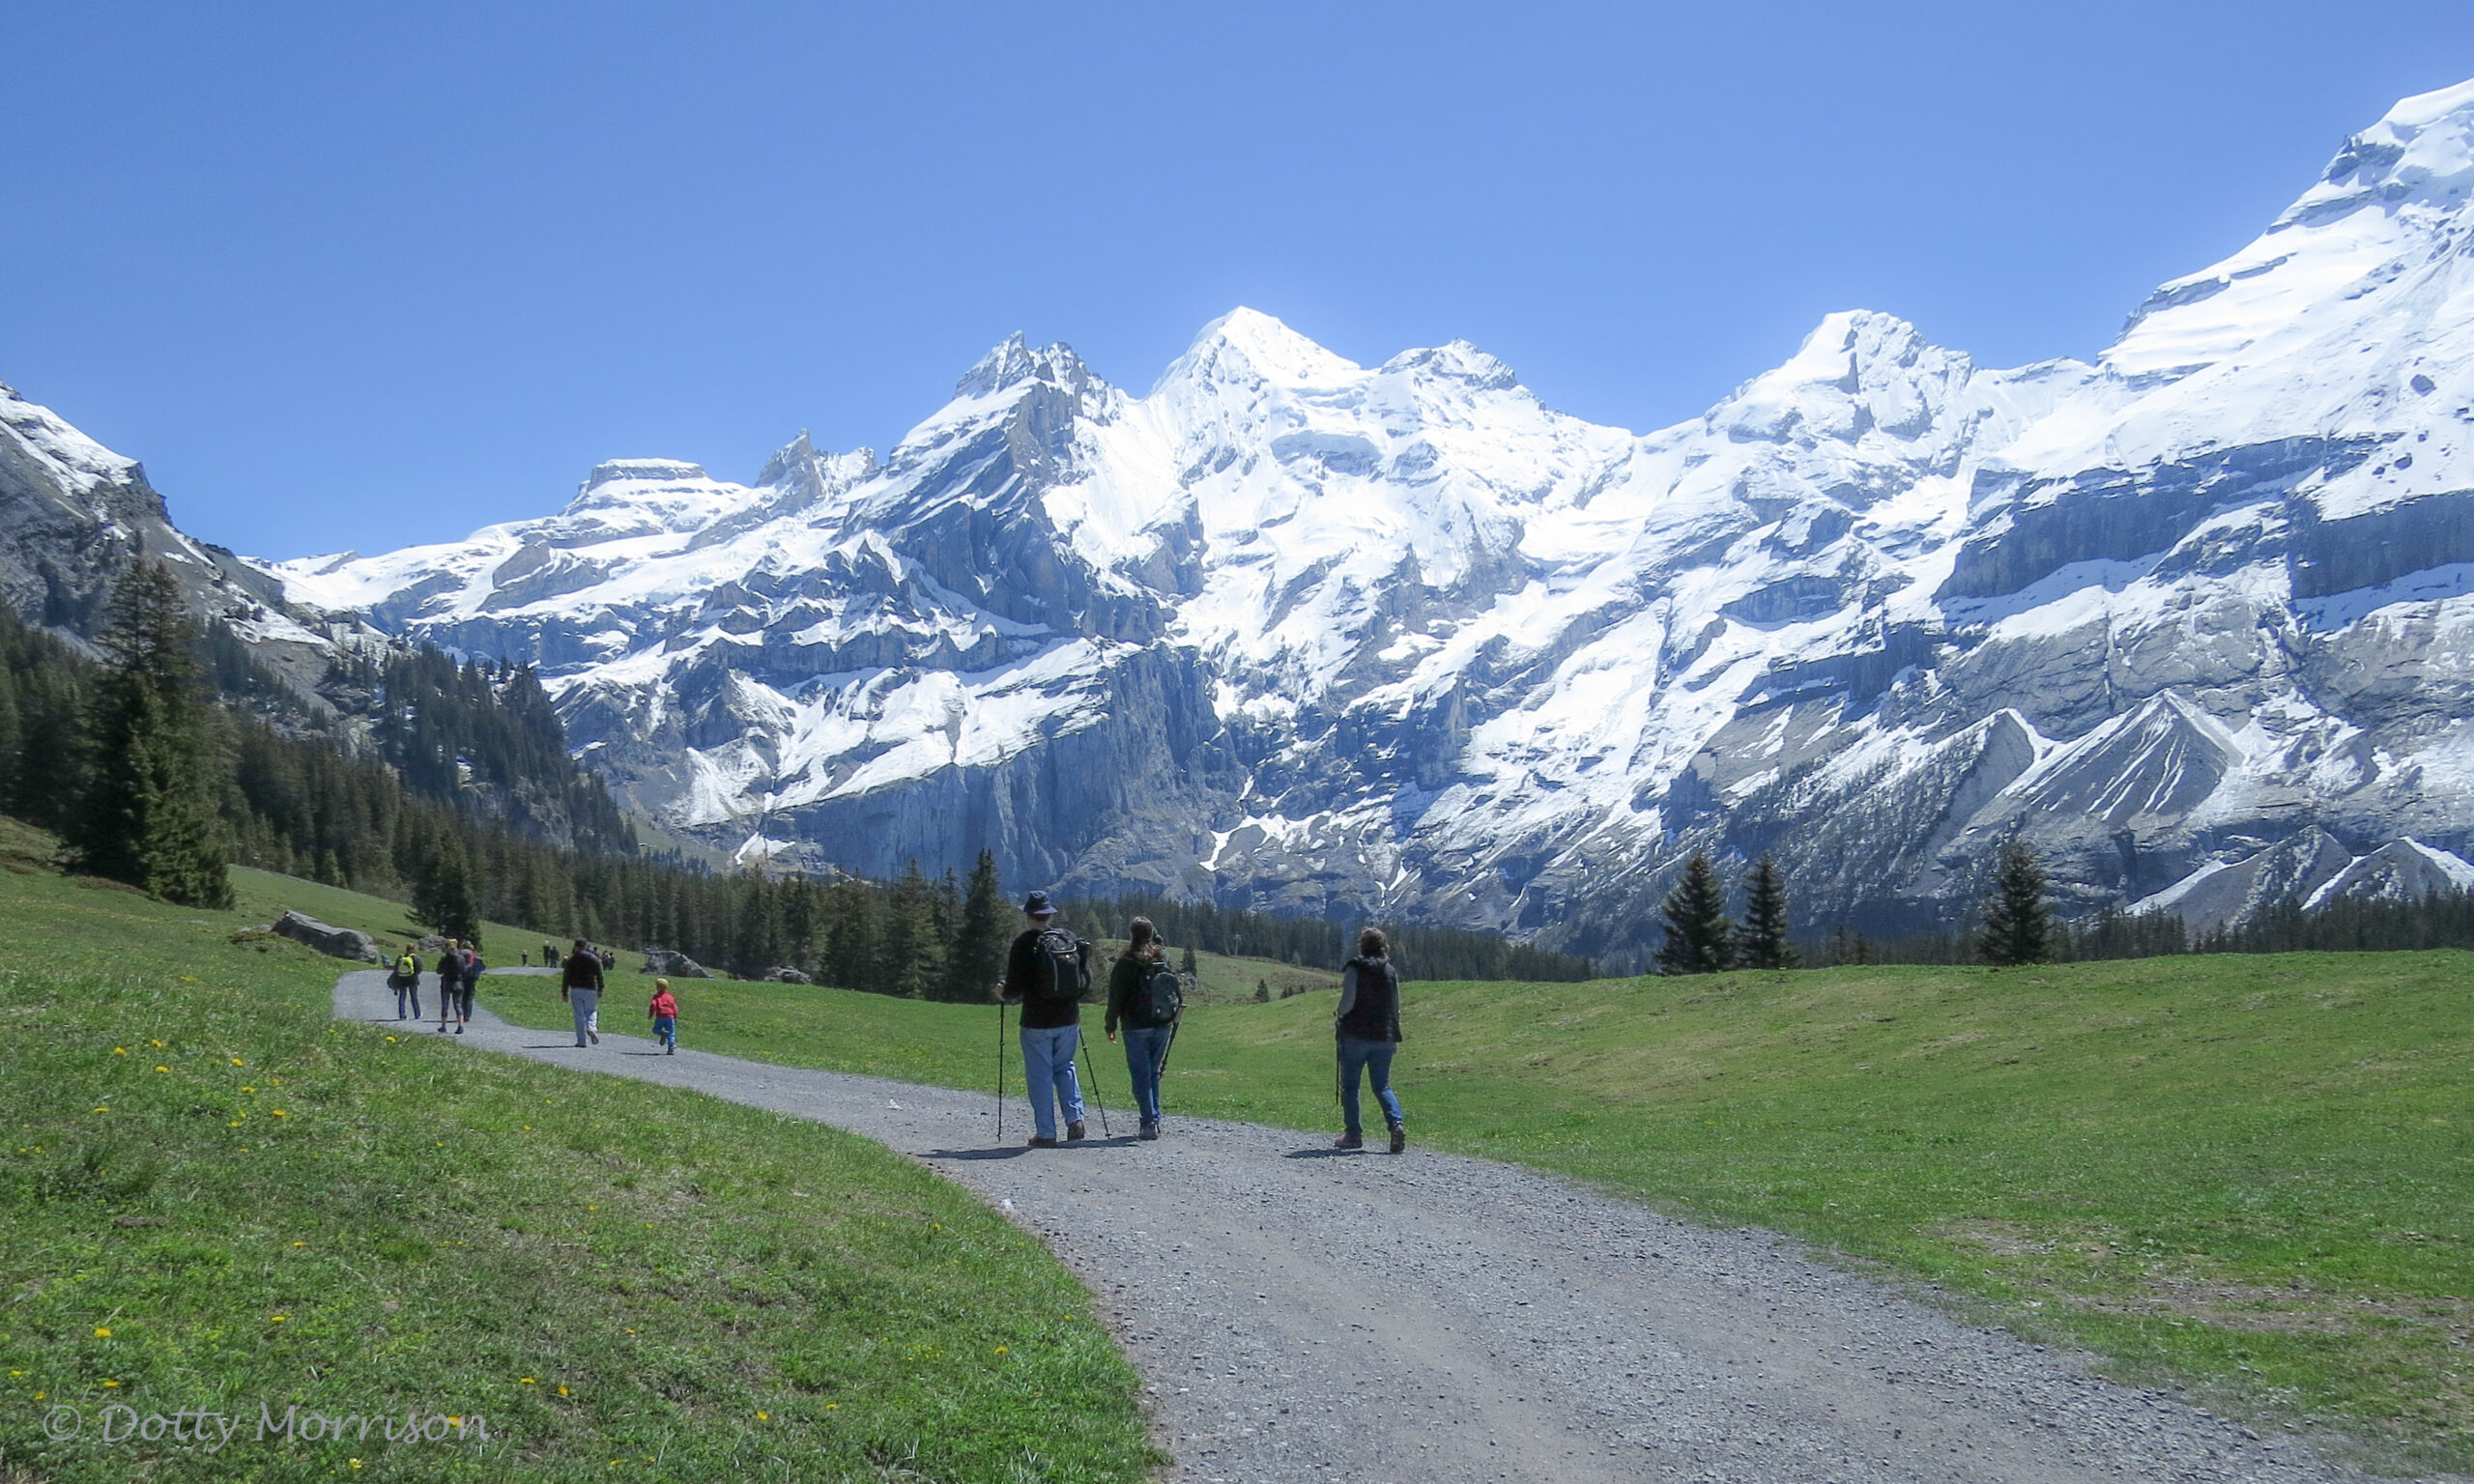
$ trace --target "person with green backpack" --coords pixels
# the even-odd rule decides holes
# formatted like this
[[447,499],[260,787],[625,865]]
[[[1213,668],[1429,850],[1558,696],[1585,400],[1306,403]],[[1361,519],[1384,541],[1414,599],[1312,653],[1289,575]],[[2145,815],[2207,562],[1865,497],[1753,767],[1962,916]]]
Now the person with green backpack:
[[1166,1056],[1183,1010],[1183,982],[1169,965],[1153,923],[1138,916],[1129,924],[1129,943],[1112,967],[1105,1032],[1113,1043],[1122,1025],[1130,1078],[1139,1118],[1138,1139],[1157,1140],[1162,1130],[1160,1086]]

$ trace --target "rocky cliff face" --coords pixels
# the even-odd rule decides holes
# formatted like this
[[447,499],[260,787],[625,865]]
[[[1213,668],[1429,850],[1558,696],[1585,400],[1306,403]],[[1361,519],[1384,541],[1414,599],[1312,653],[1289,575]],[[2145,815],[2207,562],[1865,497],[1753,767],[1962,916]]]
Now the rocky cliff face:
[[2142,900],[2222,922],[2273,899],[2458,880],[2474,809],[2474,85],[2407,100],[2353,141],[2256,243],[2154,294],[2099,360],[1987,371],[1885,314],[1833,314],[1785,361],[1691,421],[1642,437],[1554,414],[1490,356],[1459,342],[1364,368],[1247,309],[1212,324],[1145,395],[1108,385],[1064,347],[998,346],[890,453],[821,454],[798,439],[743,486],[667,460],[606,463],[562,512],[432,548],[268,566],[290,600],[462,649],[542,664],[583,755],[638,807],[722,846],[872,871],[957,865],[991,845],[1012,880],[1104,889],[1149,887],[1285,911],[1389,914],[1510,931],[1622,959],[1645,946],[1649,909],[1690,850],[1779,858],[1803,923],[1893,933],[1964,916],[1998,842],[2022,835],[2047,854],[2070,909]]
[[219,548],[190,539],[173,527],[163,502],[137,463],[106,450],[49,412],[0,385],[0,597],[26,619],[90,643],[107,627],[110,596],[119,577],[140,557],[160,560],[171,569],[201,612],[220,616],[269,660],[312,680],[327,640],[296,623],[279,581]]

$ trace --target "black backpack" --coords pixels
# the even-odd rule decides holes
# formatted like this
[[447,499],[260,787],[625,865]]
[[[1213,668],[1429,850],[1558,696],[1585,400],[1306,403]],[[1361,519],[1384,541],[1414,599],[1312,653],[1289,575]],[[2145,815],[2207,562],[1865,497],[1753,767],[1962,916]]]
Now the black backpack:
[[1036,997],[1054,1003],[1078,1003],[1083,998],[1089,986],[1088,957],[1091,944],[1060,928],[1050,928],[1039,932],[1036,945],[1047,970],[1047,983],[1037,986]]
[[1134,1018],[1145,1028],[1158,1028],[1175,1023],[1181,1015],[1183,1007],[1182,979],[1165,962],[1155,962],[1148,965],[1134,998]]

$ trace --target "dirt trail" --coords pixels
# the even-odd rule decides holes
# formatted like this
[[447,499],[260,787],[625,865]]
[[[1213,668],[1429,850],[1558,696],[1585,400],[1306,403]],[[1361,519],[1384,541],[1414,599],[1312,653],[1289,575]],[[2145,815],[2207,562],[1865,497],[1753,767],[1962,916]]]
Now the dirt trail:
[[[1159,1441],[1176,1456],[1175,1481],[1249,1484],[1292,1480],[1459,1484],[1463,1481],[2265,1481],[2361,1480],[2289,1438],[2262,1438],[2170,1397],[2093,1379],[2079,1358],[1960,1323],[1869,1282],[1806,1260],[1774,1233],[1699,1229],[1517,1167],[1428,1152],[1337,1155],[1320,1138],[1255,1126],[1175,1118],[1163,1141],[1136,1144],[1124,1118],[1115,1140],[1029,1152],[1027,1109],[1014,1101],[996,1147],[990,1096],[741,1061],[612,1034],[583,1051],[564,1034],[512,1028],[483,1012],[464,1044],[705,1093],[849,1129],[925,1161],[1040,1232],[1096,1293],[1154,1396]],[[334,991],[337,1015],[395,1023],[382,973],[346,974]],[[1102,1065],[1103,1087],[1124,1089],[1121,1058]],[[640,1024],[631,1000],[605,1018]]]

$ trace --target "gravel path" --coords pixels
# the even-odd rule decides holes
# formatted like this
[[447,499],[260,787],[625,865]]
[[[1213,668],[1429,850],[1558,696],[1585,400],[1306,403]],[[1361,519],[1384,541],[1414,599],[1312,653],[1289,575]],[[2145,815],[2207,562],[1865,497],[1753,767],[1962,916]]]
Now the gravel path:
[[[509,1027],[482,1011],[465,1044],[670,1085],[828,1124],[881,1141],[1003,1206],[1083,1276],[1148,1382],[1159,1441],[1175,1455],[1178,1484],[1256,1484],[1291,1480],[1459,1484],[1463,1481],[2357,1481],[2288,1437],[2262,1437],[2172,1398],[2093,1379],[2081,1358],[1960,1323],[1860,1278],[1810,1262],[1774,1233],[1699,1229],[1517,1167],[1436,1153],[1337,1155],[1322,1138],[1249,1125],[1170,1118],[1166,1139],[1136,1144],[1130,1119],[1117,1119],[1116,1137],[1046,1152],[1020,1147],[1030,1119],[1016,1099],[996,1147],[990,1096],[741,1061],[607,1033],[592,1050],[572,1048],[570,1035]],[[338,1015],[395,1023],[382,973],[348,973],[334,990]],[[1103,1043],[1102,1088],[1122,1097],[1123,1060]],[[640,1025],[639,1007],[623,996],[607,1020]]]

